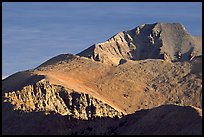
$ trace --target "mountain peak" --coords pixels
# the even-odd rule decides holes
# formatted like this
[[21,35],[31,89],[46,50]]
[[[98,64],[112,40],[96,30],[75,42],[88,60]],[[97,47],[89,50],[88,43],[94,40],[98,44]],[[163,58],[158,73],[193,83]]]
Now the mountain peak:
[[[181,24],[175,23],[156,23],[152,24],[143,24],[131,30],[120,32],[104,42],[93,45],[77,55],[67,54],[61,54],[46,61],[36,68],[16,73],[8,77],[2,81],[2,128],[3,134],[55,134],[76,135],[97,134],[101,135],[144,134],[202,134],[202,68],[201,37],[194,37],[189,34]],[[175,64],[170,61],[177,61]]]
[[183,25],[179,23],[159,23],[157,22],[152,24],[143,24],[131,30],[125,31],[120,32],[115,35],[106,41],[101,43],[95,44],[91,47],[83,51],[78,54],[80,56],[84,56],[92,59],[98,61],[105,63],[114,65],[118,65],[121,59],[133,60],[154,59],[162,59],[170,61],[181,61],[190,60],[196,56],[202,55],[202,42],[195,37],[190,35]]

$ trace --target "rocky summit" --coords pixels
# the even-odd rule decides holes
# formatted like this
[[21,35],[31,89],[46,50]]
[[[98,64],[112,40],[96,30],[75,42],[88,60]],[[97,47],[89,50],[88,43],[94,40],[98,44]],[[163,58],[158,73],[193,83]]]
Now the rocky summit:
[[47,134],[76,135],[137,135],[193,135],[202,134],[202,36],[192,36],[181,23],[155,23],[153,24],[143,24],[131,30],[120,32],[104,42],[93,45],[81,52],[75,55],[71,54],[61,54],[50,59],[33,69],[19,72],[12,75],[2,81],[2,128],[3,134],[38,134],[47,135]]
[[79,55],[88,57],[93,59],[93,60],[116,65],[120,64],[121,59],[137,60],[152,59],[163,59],[171,61],[181,61],[192,60],[193,58],[202,54],[201,47],[202,49],[202,42],[199,37],[191,36],[185,28],[184,26],[178,23],[157,23],[153,24],[144,24],[137,27],[131,30],[127,31],[120,32],[105,42],[96,44],[78,54]]

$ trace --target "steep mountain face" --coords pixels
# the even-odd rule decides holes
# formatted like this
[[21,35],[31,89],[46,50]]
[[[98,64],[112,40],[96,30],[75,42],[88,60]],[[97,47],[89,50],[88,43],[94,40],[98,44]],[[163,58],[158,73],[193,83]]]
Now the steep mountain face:
[[5,93],[5,98],[4,102],[8,102],[14,105],[14,110],[19,110],[27,112],[31,112],[33,111],[37,112],[40,111],[45,112],[45,114],[53,113],[57,113],[61,115],[67,115],[71,116],[75,118],[86,119],[92,118],[97,116],[108,117],[106,116],[113,117],[118,116],[118,117],[122,116],[122,113],[120,113],[113,108],[107,104],[106,104],[101,101],[96,99],[89,95],[84,93],[80,93],[66,89],[62,86],[52,85],[47,81],[44,79],[40,81],[33,85],[25,86],[22,90],[18,90],[14,92]]
[[187,31],[184,26],[178,23],[157,23],[153,24],[144,24],[133,29],[128,31],[124,31],[117,34],[111,38],[104,42],[96,44],[85,50],[79,53],[78,55],[87,57],[91,58],[96,61],[100,61],[109,64],[117,65],[120,64],[121,59],[139,60],[148,59],[163,59],[171,61],[184,61],[193,59],[194,57],[202,54],[202,41],[197,37],[191,36]]
[[[3,130],[5,134],[25,134],[24,132],[32,134],[112,134],[160,134],[170,134],[168,131],[169,126],[160,127],[157,121],[151,121],[153,113],[152,109],[159,106],[171,104],[182,106],[192,106],[202,112],[202,41],[201,37],[195,37],[190,35],[186,30],[183,25],[176,23],[157,23],[153,24],[147,24],[139,26],[132,30],[119,33],[103,43],[96,44],[76,55],[68,54],[62,54],[52,58],[33,69],[16,73],[2,81],[2,98],[3,102],[2,107]],[[194,134],[193,130],[196,129],[196,134],[200,134],[200,120],[203,117],[195,115],[194,119],[189,120],[190,123],[198,117],[196,126],[191,129],[184,126],[185,122],[181,120],[177,124],[172,123],[174,117],[182,115],[180,111],[168,116],[169,110],[174,111],[178,108],[187,111],[188,109],[180,107],[161,107],[158,112],[158,121],[162,120],[177,127],[171,133],[180,134]],[[144,117],[137,113],[144,109],[151,109],[151,111],[146,111]],[[178,131],[178,127],[175,125],[180,125],[182,132]],[[153,131],[149,125],[158,129]],[[126,116],[127,124],[123,124]],[[137,126],[138,122],[142,127]],[[32,117],[35,119],[29,121]],[[56,124],[54,118],[58,121]],[[58,125],[57,128],[52,125]],[[138,119],[135,121],[131,119]]]

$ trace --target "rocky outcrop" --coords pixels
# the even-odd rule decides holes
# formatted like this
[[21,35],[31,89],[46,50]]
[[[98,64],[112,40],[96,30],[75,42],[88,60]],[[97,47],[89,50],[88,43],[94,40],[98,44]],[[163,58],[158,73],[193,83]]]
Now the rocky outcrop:
[[52,85],[47,81],[44,79],[40,81],[33,85],[26,86],[21,90],[10,92],[4,94],[5,98],[4,102],[8,102],[14,105],[14,110],[19,110],[25,112],[37,112],[41,111],[46,113],[44,114],[56,113],[62,115],[67,115],[74,118],[83,119],[88,119],[96,117],[114,117],[116,116],[121,117],[122,113],[119,112],[107,104],[106,104],[101,101],[96,99],[89,95],[84,93],[80,93],[66,89],[62,86]]
[[187,31],[184,26],[178,23],[157,23],[153,24],[144,24],[137,27],[131,30],[121,32],[104,42],[96,44],[85,50],[79,53],[78,55],[88,57],[96,61],[99,61],[105,63],[114,65],[118,65],[121,59],[137,60],[150,59],[164,59],[170,61],[179,61],[192,60],[193,58],[202,54],[202,43],[200,37],[194,37],[190,35]]

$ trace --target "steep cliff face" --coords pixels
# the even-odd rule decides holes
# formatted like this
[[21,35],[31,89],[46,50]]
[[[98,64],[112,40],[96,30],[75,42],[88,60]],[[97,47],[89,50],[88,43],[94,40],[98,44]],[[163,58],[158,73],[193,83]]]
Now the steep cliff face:
[[134,29],[128,31],[124,31],[117,34],[111,38],[104,42],[96,44],[89,48],[79,53],[78,55],[87,57],[91,58],[96,61],[100,61],[109,64],[117,65],[120,64],[120,60],[123,59],[139,60],[146,59],[163,59],[171,61],[184,61],[193,59],[194,57],[202,54],[202,43],[200,39],[196,37],[191,36],[187,31],[184,26],[178,23],[156,23],[154,24],[144,24],[139,26]]
[[46,113],[44,114],[55,113],[62,115],[67,115],[75,118],[82,119],[87,119],[96,117],[114,117],[116,116],[121,117],[122,113],[116,110],[107,104],[106,104],[101,101],[96,99],[89,95],[84,93],[80,93],[66,89],[62,86],[52,85],[47,81],[44,79],[40,81],[33,85],[26,86],[21,90],[10,92],[4,94],[5,98],[4,102],[8,102],[14,105],[14,110],[19,110],[25,112],[32,112],[32,111],[36,112],[41,111]]

